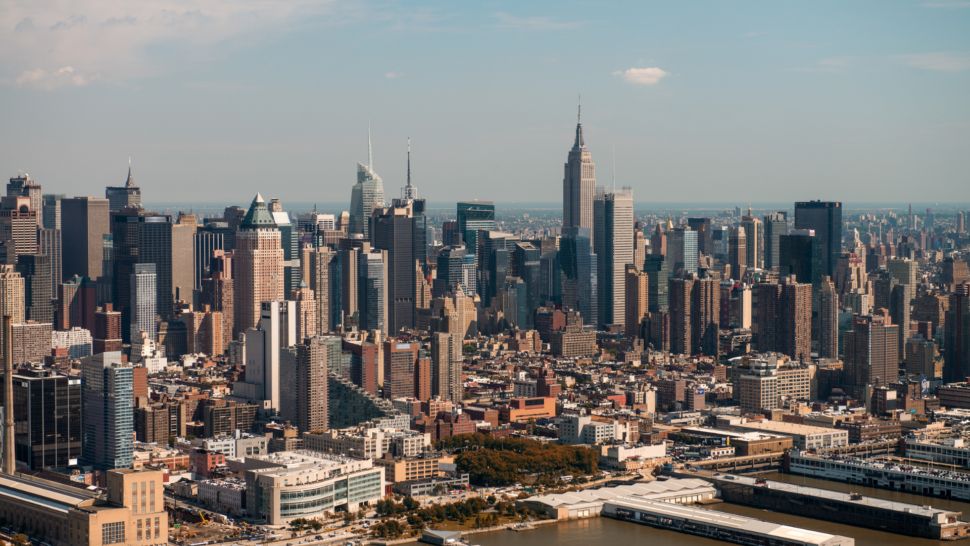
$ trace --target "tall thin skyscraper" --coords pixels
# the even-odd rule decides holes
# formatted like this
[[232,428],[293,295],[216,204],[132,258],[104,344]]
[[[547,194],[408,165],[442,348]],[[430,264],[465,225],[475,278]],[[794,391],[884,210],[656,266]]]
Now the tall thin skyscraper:
[[687,220],[688,226],[694,231],[698,232],[698,252],[707,256],[712,256],[714,252],[713,247],[711,220],[710,218],[694,217]]
[[234,255],[233,275],[234,285],[234,335],[255,327],[259,319],[262,302],[283,300],[283,250],[281,246],[280,234],[263,198],[257,193],[236,237],[236,249]]
[[598,275],[598,316],[600,325],[623,325],[625,318],[625,285],[624,280],[627,264],[633,264],[633,191],[629,187],[618,191],[614,189],[611,193],[598,190],[594,203],[594,251],[597,255]]
[[61,245],[62,241],[60,229],[38,229],[37,234],[38,240],[37,253],[47,256],[50,265],[51,275],[51,291],[52,297],[56,297],[57,293],[57,287],[62,283],[62,249]]
[[[8,315],[12,317],[12,323],[17,324],[25,322],[25,281],[14,265],[0,265],[0,317]],[[2,328],[0,328],[0,351],[4,342]]]
[[781,236],[788,233],[787,215],[786,211],[766,214],[763,221],[764,233],[764,269],[770,270],[779,265],[779,241]]
[[81,367],[83,412],[82,457],[85,463],[99,470],[106,470],[130,468],[133,463],[134,399],[133,369],[131,364],[123,363],[121,352],[106,352],[82,359]]
[[635,266],[628,264],[625,274],[625,310],[626,314],[624,324],[626,337],[630,339],[640,337],[640,324],[644,317],[649,315],[649,274],[637,270]]
[[358,268],[357,295],[359,323],[359,330],[380,330],[386,332],[388,304],[386,252],[378,251],[358,254]]
[[24,300],[26,319],[41,323],[53,323],[54,308],[52,301],[50,273],[50,261],[46,255],[40,254],[24,254],[17,257],[17,269],[25,281]]
[[750,205],[749,206],[747,215],[742,217],[741,224],[745,229],[746,251],[746,267],[760,269],[763,265],[763,237],[764,235],[763,226],[760,220],[753,216]]
[[388,324],[386,325],[389,335],[397,335],[402,328],[413,329],[415,325],[416,273],[415,262],[424,263],[425,247],[423,240],[426,233],[423,210],[425,203],[423,199],[417,199],[413,186],[409,185],[404,193],[413,197],[394,200],[391,207],[374,214],[371,220],[372,244],[375,249],[385,251],[387,256],[386,299]]
[[42,228],[61,230],[61,200],[65,198],[66,194],[45,194],[42,196],[43,220]]
[[738,280],[743,278],[744,272],[747,267],[747,253],[746,230],[742,225],[730,228],[728,244],[728,262],[730,266],[730,272],[731,278]]
[[593,251],[589,228],[575,227],[565,227],[562,232],[560,247],[562,300],[564,308],[574,310],[579,312],[584,324],[597,325],[598,299],[598,271],[597,264],[598,258]]
[[842,238],[842,210],[840,202],[831,202],[811,201],[809,202],[796,202],[794,228],[814,230],[816,236],[822,240],[822,268],[823,274],[834,278],[839,258],[841,254]]
[[352,189],[349,233],[363,234],[365,239],[369,239],[369,220],[373,209],[384,207],[385,200],[382,180],[373,169],[370,133],[370,129],[368,126],[368,165],[357,164],[357,182]]
[[577,124],[574,145],[570,151],[564,168],[563,195],[563,228],[580,227],[590,229],[593,237],[594,223],[593,202],[595,194],[596,181],[595,174],[595,165],[591,159],[591,155],[584,145],[581,120],[581,110],[580,108]]
[[669,270],[673,275],[692,274],[697,272],[698,262],[697,232],[692,231],[688,226],[681,226],[667,232],[667,255],[670,266]]
[[462,344],[463,336],[458,333],[451,333],[437,332],[432,335],[432,395],[457,403],[463,399],[462,372]]
[[954,285],[953,292],[949,296],[949,304],[945,314],[944,329],[944,343],[945,351],[944,358],[943,380],[948,383],[965,381],[970,374],[970,284],[966,283]]
[[20,196],[29,198],[30,202],[29,206],[31,210],[36,211],[36,227],[45,227],[43,219],[43,198],[41,185],[39,185],[25,173],[22,176],[12,177],[7,186],[7,196]]
[[833,359],[838,358],[838,321],[839,299],[834,286],[829,277],[826,276],[821,283],[819,311],[819,357]]
[[157,284],[156,263],[142,263],[134,265],[130,278],[129,288],[130,294],[130,339],[134,340],[138,338],[138,332],[143,331],[148,335],[148,339],[156,340],[157,336],[156,325],[157,303]]
[[890,325],[886,317],[863,315],[852,315],[852,330],[844,332],[844,380],[846,385],[853,387],[853,395],[857,397],[864,393],[864,388],[868,385],[888,385],[897,381],[899,367],[897,354],[899,325]]

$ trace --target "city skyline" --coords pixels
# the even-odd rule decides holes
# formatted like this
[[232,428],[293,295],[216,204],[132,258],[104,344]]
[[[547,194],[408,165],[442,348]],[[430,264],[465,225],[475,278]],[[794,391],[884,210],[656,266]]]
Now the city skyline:
[[[1,15],[8,55],[0,56],[0,107],[8,121],[1,164],[11,175],[21,168],[47,188],[79,195],[98,195],[106,184],[121,186],[125,158],[131,154],[135,179],[142,188],[165,188],[165,194],[190,193],[202,203],[221,198],[225,186],[252,195],[272,182],[284,202],[342,201],[352,183],[354,163],[363,161],[366,118],[373,119],[375,171],[381,173],[391,198],[406,184],[407,137],[413,138],[413,177],[421,197],[444,201],[517,195],[521,201],[542,201],[558,187],[562,154],[572,141],[577,93],[585,97],[585,143],[594,156],[616,148],[618,180],[648,203],[682,202],[692,193],[710,202],[732,202],[739,195],[774,201],[822,200],[908,202],[927,194],[970,202],[965,176],[969,113],[964,101],[970,66],[966,25],[970,10],[948,3],[915,3],[886,10],[882,4],[856,4],[823,10],[792,6],[711,4],[700,10],[650,4],[607,6],[592,15],[579,4],[472,7],[456,12],[436,5],[398,8],[374,4],[352,9],[339,2],[283,7],[270,16],[243,2],[198,9],[197,20],[185,14],[161,29],[159,6],[18,5]],[[654,22],[643,34],[642,21]]]

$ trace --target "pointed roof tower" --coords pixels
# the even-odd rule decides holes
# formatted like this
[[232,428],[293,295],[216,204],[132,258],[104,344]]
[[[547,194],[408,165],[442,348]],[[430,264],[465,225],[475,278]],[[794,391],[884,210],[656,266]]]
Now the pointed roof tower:
[[413,200],[417,198],[416,192],[416,188],[412,185],[411,181],[410,158],[410,140],[408,136],[407,143],[407,184],[404,191],[404,198],[408,200]]
[[578,112],[576,134],[573,150],[579,150],[585,148],[583,139],[581,119],[581,100],[578,106]]
[[277,226],[272,214],[268,210],[265,202],[260,193],[257,193],[249,209],[240,226],[242,230],[253,229],[275,229]]
[[671,217],[668,213],[668,217],[666,225],[666,231],[673,231],[674,227],[672,223]]
[[131,188],[135,187],[133,180],[131,168],[131,159],[129,155],[129,168],[127,180],[127,181],[124,187]]

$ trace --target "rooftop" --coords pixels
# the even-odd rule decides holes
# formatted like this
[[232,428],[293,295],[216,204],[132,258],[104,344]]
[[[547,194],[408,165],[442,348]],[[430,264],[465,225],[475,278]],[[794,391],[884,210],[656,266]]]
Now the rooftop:
[[762,421],[758,422],[749,422],[735,425],[731,425],[734,427],[755,429],[786,434],[808,435],[836,433],[847,434],[845,430],[821,427],[792,423],[776,421]]
[[95,493],[77,489],[64,487],[50,482],[38,480],[31,480],[19,477],[7,475],[0,475],[0,495],[15,498],[22,503],[36,505],[66,513],[72,507],[76,507],[95,498]]

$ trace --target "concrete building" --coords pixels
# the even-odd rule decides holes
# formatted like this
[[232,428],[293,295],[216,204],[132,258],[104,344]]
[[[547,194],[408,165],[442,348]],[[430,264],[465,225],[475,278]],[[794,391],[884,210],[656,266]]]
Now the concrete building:
[[584,143],[581,119],[579,115],[576,128],[574,144],[568,155],[567,161],[564,167],[563,194],[563,228],[573,227],[586,228],[592,232],[594,228],[594,216],[593,205],[596,184],[595,165],[591,159],[591,155]]
[[563,416],[559,424],[559,443],[570,445],[580,445],[585,444],[594,445],[602,443],[615,441],[624,442],[628,441],[630,437],[629,424],[614,420],[607,422],[595,421],[589,416],[568,415]]
[[[12,323],[16,324],[25,322],[25,302],[24,298],[25,286],[24,280],[14,265],[0,265],[0,317],[8,315],[12,317]],[[0,334],[0,349],[2,349],[4,343],[2,331]]]
[[432,335],[432,366],[431,370],[432,386],[432,396],[438,396],[444,399],[456,402],[462,400],[464,392],[462,382],[462,368],[463,360],[462,343],[463,337],[459,334],[437,332]]
[[133,417],[133,370],[130,364],[122,363],[121,352],[106,352],[83,359],[81,365],[83,410],[82,457],[85,463],[102,470],[129,468],[132,464],[134,428]]
[[109,222],[109,200],[89,197],[76,197],[61,200],[62,218],[62,239],[63,279],[69,279],[75,276],[97,279],[103,275],[104,237],[111,233]]
[[264,412],[280,409],[280,359],[282,350],[296,344],[296,319],[294,301],[267,301],[261,303],[260,317],[258,329],[249,329],[245,334],[246,350],[246,381],[233,383],[233,398],[238,401],[259,404]]
[[78,327],[74,327],[69,330],[57,331],[52,331],[52,340],[51,347],[67,349],[69,358],[79,359],[92,355],[93,347],[93,338],[90,331]]
[[13,362],[15,366],[33,363],[43,363],[45,358],[51,354],[52,338],[52,323],[39,323],[32,321],[12,325],[13,345]]
[[[311,519],[321,516],[324,512],[355,511],[362,505],[371,505],[384,497],[384,469],[373,465],[373,461],[355,459],[306,450],[300,451],[281,452],[259,457],[246,457],[245,465],[247,513],[252,517],[262,518],[270,525],[285,525],[294,519],[303,518]],[[318,502],[306,502],[308,498],[318,499]]]
[[594,215],[594,251],[597,255],[598,275],[598,298],[599,304],[597,316],[601,325],[621,325],[625,322],[626,300],[625,276],[627,264],[633,264],[633,228],[634,224],[633,205],[633,191],[629,187],[616,191],[615,186],[611,193],[598,190],[593,201]]
[[792,437],[793,445],[796,449],[821,449],[848,445],[848,431],[844,430],[816,427],[777,421],[760,421],[731,425],[730,430],[738,432],[760,432]]

